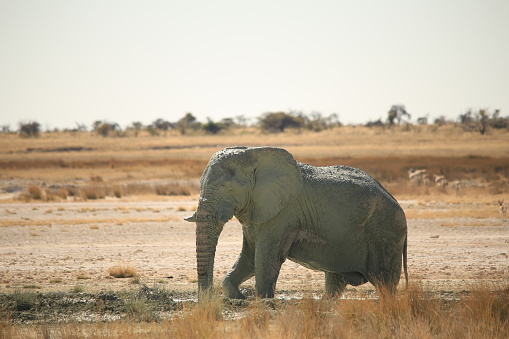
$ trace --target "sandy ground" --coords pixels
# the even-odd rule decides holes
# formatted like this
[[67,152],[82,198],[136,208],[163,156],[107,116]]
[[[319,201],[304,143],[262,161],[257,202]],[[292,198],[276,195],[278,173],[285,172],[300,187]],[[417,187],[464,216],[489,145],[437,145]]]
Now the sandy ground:
[[[9,293],[20,288],[32,288],[38,291],[70,291],[78,285],[91,292],[129,288],[133,283],[132,279],[119,279],[108,276],[108,268],[121,263],[134,265],[140,274],[139,281],[148,284],[164,284],[169,289],[192,292],[196,290],[195,253],[195,225],[182,220],[191,214],[197,203],[195,197],[173,199],[166,201],[128,201],[111,199],[91,202],[0,204],[0,292]],[[459,291],[470,288],[479,280],[486,280],[507,286],[509,274],[509,221],[501,218],[450,218],[446,219],[408,219],[408,260],[410,279],[421,282],[432,290],[445,291]],[[324,279],[322,273],[309,270],[287,260],[282,268],[277,287],[278,291],[307,291],[322,294]],[[217,283],[235,261],[241,249],[242,233],[239,222],[231,221],[224,226],[216,253],[215,279]],[[402,201],[403,209],[420,208],[411,203]],[[249,288],[255,284],[252,278],[243,285]],[[372,285],[366,284],[356,289],[372,289]]]

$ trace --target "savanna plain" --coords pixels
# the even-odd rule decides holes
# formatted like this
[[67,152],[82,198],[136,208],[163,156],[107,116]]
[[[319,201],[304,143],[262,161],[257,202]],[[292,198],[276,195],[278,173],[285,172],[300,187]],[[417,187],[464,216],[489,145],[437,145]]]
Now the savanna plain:
[[[509,338],[509,222],[499,209],[499,201],[509,201],[509,131],[494,130],[482,135],[451,125],[431,126],[379,127],[343,126],[319,132],[293,131],[275,134],[263,134],[255,130],[241,129],[220,135],[166,133],[158,136],[140,134],[121,137],[102,137],[90,132],[64,133],[42,133],[38,138],[21,138],[15,134],[0,134],[0,338],[224,338],[356,338],[360,336],[391,338]],[[324,276],[288,261],[283,264],[273,300],[263,300],[252,297],[240,301],[224,298],[219,287],[221,278],[232,266],[241,250],[242,229],[235,219],[227,223],[219,239],[215,262],[215,291],[197,301],[197,279],[195,265],[195,225],[182,220],[196,210],[199,193],[199,178],[213,152],[235,145],[252,146],[273,146],[287,149],[299,161],[317,166],[346,165],[362,169],[380,181],[399,201],[407,215],[409,284],[406,289],[403,275],[396,298],[379,293],[369,284],[348,288],[341,298],[323,298]],[[425,169],[430,182],[409,180],[410,169]],[[247,295],[254,295],[254,278],[241,285]],[[434,176],[446,176],[448,185],[435,185]]]

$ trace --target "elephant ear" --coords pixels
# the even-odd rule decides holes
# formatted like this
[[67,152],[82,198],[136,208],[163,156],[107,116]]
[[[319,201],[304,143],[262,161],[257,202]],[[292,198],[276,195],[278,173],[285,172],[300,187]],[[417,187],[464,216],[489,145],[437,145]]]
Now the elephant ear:
[[255,182],[252,194],[252,201],[250,221],[254,223],[259,223],[264,222],[276,216],[286,205],[300,194],[303,186],[301,173],[296,161],[290,153],[283,149],[277,148],[251,148],[246,151],[255,158],[254,178]]

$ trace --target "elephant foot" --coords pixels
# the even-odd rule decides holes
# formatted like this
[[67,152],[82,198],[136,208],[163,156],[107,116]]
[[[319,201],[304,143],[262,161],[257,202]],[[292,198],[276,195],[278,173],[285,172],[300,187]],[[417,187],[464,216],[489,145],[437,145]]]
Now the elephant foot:
[[246,297],[241,293],[239,289],[232,284],[229,278],[225,277],[227,278],[224,278],[222,284],[222,288],[224,293],[228,298],[235,299],[246,299]]

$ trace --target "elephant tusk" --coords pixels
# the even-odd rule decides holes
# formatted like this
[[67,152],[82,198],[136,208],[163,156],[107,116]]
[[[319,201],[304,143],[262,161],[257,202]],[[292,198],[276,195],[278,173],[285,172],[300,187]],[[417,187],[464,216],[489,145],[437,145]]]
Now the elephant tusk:
[[196,222],[196,211],[193,215],[183,219],[186,221],[191,222]]

